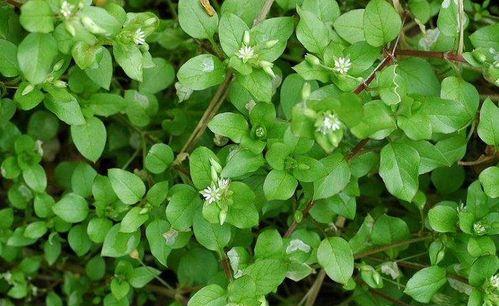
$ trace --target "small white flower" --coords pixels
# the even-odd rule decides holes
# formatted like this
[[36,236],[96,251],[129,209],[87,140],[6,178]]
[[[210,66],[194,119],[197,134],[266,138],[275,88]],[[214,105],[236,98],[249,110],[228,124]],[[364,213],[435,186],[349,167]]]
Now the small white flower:
[[326,113],[322,119],[322,121],[319,126],[318,125],[317,131],[324,135],[328,134],[328,133],[336,131],[340,129],[341,127],[341,123],[337,116],[334,114]]
[[71,17],[73,15],[73,11],[75,7],[75,6],[66,1],[63,1],[61,5],[60,12],[60,13],[63,17],[67,19]]
[[480,222],[476,222],[475,224],[474,222],[473,228],[474,232],[479,235],[483,235],[484,234],[486,230],[485,226],[481,223]]
[[394,280],[400,277],[400,271],[398,267],[396,262],[384,262],[381,266],[381,272],[385,274],[390,275]]
[[145,43],[145,33],[141,30],[143,29],[139,28],[135,31],[133,38],[134,43],[138,45],[141,45]]
[[204,197],[205,201],[209,204],[220,201],[222,196],[222,191],[221,193],[220,189],[214,186],[209,186],[200,192],[203,197]]
[[255,57],[255,53],[253,48],[250,46],[244,45],[244,46],[240,48],[236,54],[241,60],[245,63],[249,60]]
[[170,230],[164,233],[163,232],[163,236],[167,245],[171,246],[172,245],[176,242],[179,232],[178,231],[174,229],[170,229]]
[[335,63],[334,70],[340,73],[341,74],[346,75],[350,69],[351,67],[351,62],[349,58],[339,57],[338,59],[334,60],[334,65]]
[[311,249],[309,245],[303,242],[302,240],[298,239],[294,239],[290,241],[288,246],[286,249],[286,253],[289,254],[293,253],[297,251],[302,251],[306,253],[310,252]]

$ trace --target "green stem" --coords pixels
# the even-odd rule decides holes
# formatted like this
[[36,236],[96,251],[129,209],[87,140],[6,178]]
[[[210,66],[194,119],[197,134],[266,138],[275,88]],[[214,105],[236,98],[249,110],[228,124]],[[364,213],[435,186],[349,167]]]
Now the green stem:
[[433,237],[430,235],[427,236],[419,237],[403,241],[398,242],[369,250],[355,255],[355,259],[360,259],[368,256],[386,251],[391,249],[394,248],[403,246],[423,241]]

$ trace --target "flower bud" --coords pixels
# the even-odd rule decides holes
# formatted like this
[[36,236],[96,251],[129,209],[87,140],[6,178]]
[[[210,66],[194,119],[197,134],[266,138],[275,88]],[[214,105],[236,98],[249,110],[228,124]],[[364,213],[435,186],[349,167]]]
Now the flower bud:
[[91,32],[91,33],[98,34],[103,34],[107,32],[101,27],[96,24],[90,17],[86,16],[85,16],[81,18],[81,21],[85,28]]
[[311,86],[309,82],[307,82],[304,85],[303,84],[301,96],[302,94],[302,100],[305,101],[310,97],[311,91]]
[[305,56],[305,60],[310,64],[316,66],[316,65],[320,65],[320,59],[314,55],[309,53],[308,52]]
[[250,41],[250,33],[249,31],[245,31],[244,34],[243,38],[243,42],[245,45],[249,45]]
[[65,88],[67,87],[67,83],[65,81],[59,80],[55,80],[53,83],[54,86],[60,88]]
[[271,48],[275,46],[279,41],[280,40],[270,40],[265,43],[265,48]]
[[53,71],[57,71],[61,69],[64,63],[64,59],[63,61],[62,59],[56,63],[53,68]]
[[34,90],[34,86],[32,84],[28,84],[24,89],[21,94],[23,96],[27,95],[28,94]]
[[139,260],[139,253],[137,249],[134,249],[134,250],[130,252],[129,256],[132,258],[137,260],[138,258]]

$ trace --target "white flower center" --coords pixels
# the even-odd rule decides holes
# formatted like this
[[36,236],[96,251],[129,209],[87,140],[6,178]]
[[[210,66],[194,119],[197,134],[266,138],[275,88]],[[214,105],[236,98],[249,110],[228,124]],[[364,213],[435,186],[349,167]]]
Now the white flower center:
[[476,233],[480,235],[484,234],[486,230],[484,225],[479,222],[475,222],[477,223],[474,223],[473,228],[475,232]]
[[204,190],[200,191],[201,195],[204,197],[205,201],[209,204],[211,204],[220,201],[228,188],[230,184],[230,180],[225,178],[221,178],[215,183],[217,184],[212,184],[212,185],[205,188]]
[[203,197],[208,204],[211,204],[220,200],[221,200],[221,194],[220,190],[216,187],[209,186],[200,192]]
[[61,5],[60,12],[61,15],[63,15],[63,17],[67,19],[71,17],[73,13],[75,6],[66,1],[63,1]]
[[138,45],[141,45],[145,43],[145,33],[141,30],[143,29],[139,28],[135,31],[133,38],[134,43]]
[[253,48],[250,46],[248,46],[244,45],[244,46],[240,48],[236,54],[243,62],[247,62],[249,60],[255,57],[255,53]]
[[337,116],[334,114],[330,114],[328,113],[324,115],[324,116],[321,123],[317,129],[317,131],[324,135],[329,134],[327,133],[333,132],[340,129],[341,127],[341,123]]
[[350,69],[351,67],[351,62],[349,58],[339,57],[338,59],[334,60],[334,65],[335,63],[334,70],[340,73],[341,74],[346,75]]

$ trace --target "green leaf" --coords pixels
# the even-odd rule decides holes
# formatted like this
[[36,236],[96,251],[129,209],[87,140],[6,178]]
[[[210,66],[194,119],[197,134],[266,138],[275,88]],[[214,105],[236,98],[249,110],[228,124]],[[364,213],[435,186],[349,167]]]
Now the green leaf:
[[[101,257],[97,255],[89,260],[86,265],[85,268],[86,275],[92,280],[95,281],[102,279],[105,275],[106,269],[105,260]],[[61,302],[61,306],[62,306],[62,300]]]
[[265,160],[261,154],[256,154],[246,149],[239,150],[229,157],[226,164],[221,173],[221,176],[225,178],[231,178],[240,177],[245,175],[256,171],[265,164]]
[[408,145],[401,143],[390,143],[381,150],[379,173],[383,180],[389,192],[398,198],[410,202],[415,196],[419,186],[418,177],[419,171],[420,157],[417,151]]
[[302,9],[311,12],[320,18],[324,22],[333,22],[337,19],[340,14],[340,10],[338,4],[335,0],[304,0],[302,5]]
[[[401,241],[410,237],[409,229],[405,221],[399,218],[394,217],[384,214],[377,219],[372,229],[371,238],[372,242],[377,245],[389,245],[393,243]],[[395,257],[397,253],[397,249],[390,249],[386,251],[391,258]]]
[[120,200],[124,203],[129,205],[134,204],[141,200],[145,193],[146,189],[144,184],[142,180],[136,175],[127,171],[118,168],[108,169],[108,174],[112,188]]
[[242,115],[228,112],[226,113],[217,114],[209,123],[208,126],[211,131],[216,134],[228,137],[228,138],[237,143],[240,143],[242,138],[249,134],[249,129],[248,124],[246,120]]
[[496,247],[494,241],[489,237],[484,236],[486,237],[479,237],[469,238],[467,246],[467,250],[470,255],[474,257],[479,257],[485,255],[495,255],[496,253]]
[[225,78],[225,66],[217,57],[207,54],[202,54],[190,59],[184,64],[180,68],[177,75],[179,82],[188,87],[194,90],[202,90],[219,84],[223,82]]
[[94,65],[96,61],[97,56],[103,48],[98,45],[90,45],[84,42],[80,41],[72,47],[71,53],[75,62],[79,68],[84,69],[88,68]]
[[213,35],[217,32],[218,24],[218,16],[216,12],[213,16],[209,16],[205,11],[198,0],[180,0],[178,4],[178,17],[181,28],[189,35],[194,38],[213,40]]
[[330,31],[325,23],[322,21],[315,15],[309,11],[303,10],[298,7],[297,10],[300,16],[300,20],[297,26],[296,31],[296,35],[298,39],[308,51],[314,53],[319,54],[323,54],[325,49],[328,45],[331,40]]
[[286,200],[292,197],[296,188],[298,183],[296,179],[290,174],[283,170],[272,170],[267,176],[264,183],[263,188],[265,194],[266,200]]
[[[306,81],[303,77],[298,74],[289,74],[284,80],[280,90],[280,103],[284,113],[285,117],[289,119],[291,118],[291,114],[293,107],[297,104],[302,101],[301,91]],[[318,85],[317,82],[311,82],[311,91],[318,89]]]
[[49,94],[44,101],[45,107],[57,116],[61,120],[70,125],[82,125],[86,123],[85,119],[81,110],[81,108],[76,98],[65,89],[59,88],[49,88]]
[[24,236],[27,238],[32,239],[37,239],[43,236],[47,231],[47,226],[45,222],[43,221],[35,221],[35,222],[28,224],[24,232]]
[[339,153],[335,153],[319,161],[323,164],[325,171],[329,174],[315,181],[314,182],[314,199],[322,199],[330,197],[338,193],[344,189],[350,181],[351,173],[347,162],[343,156]]
[[172,227],[177,230],[184,231],[188,229],[192,226],[195,213],[201,208],[202,202],[197,192],[191,187],[187,185],[177,185],[177,189],[175,189],[169,200],[169,202],[166,208],[166,216]]
[[189,299],[188,306],[223,306],[227,305],[227,299],[225,290],[217,284],[212,284],[202,288],[198,291]]
[[9,41],[0,38],[0,48],[3,52],[0,52],[0,74],[6,77],[16,77],[19,73],[19,67],[17,59],[17,53],[18,49],[16,45]]
[[220,20],[219,28],[219,32],[220,44],[226,55],[230,57],[234,55],[240,48],[242,44],[243,40],[244,32],[249,30],[249,28],[243,20],[237,16],[233,14],[228,13],[223,15]]
[[113,52],[116,62],[121,66],[128,77],[135,80],[142,82],[143,80],[143,57],[142,53],[139,48],[135,45],[126,45],[121,43],[113,44]]
[[497,269],[499,264],[499,260],[497,256],[493,255],[485,255],[487,256],[482,256],[477,259],[473,263],[470,269],[468,279],[470,285],[475,286],[481,286],[486,280],[490,278],[496,273],[497,273]]
[[174,82],[175,78],[175,72],[173,67],[171,63],[162,58],[153,58],[154,67],[148,68],[143,69],[143,82],[139,86],[139,91],[145,93],[155,94],[167,88]]
[[165,242],[165,238],[162,236],[170,229],[170,225],[166,220],[157,219],[152,222],[146,227],[146,235],[151,253],[163,266],[167,266],[167,260],[170,253],[171,249]]
[[446,272],[444,268],[436,266],[424,268],[414,274],[409,280],[403,292],[407,294],[417,301],[423,303],[429,303],[432,297],[447,281],[446,276]]
[[107,117],[116,114],[125,110],[127,106],[127,103],[125,99],[119,95],[115,94],[107,93],[95,93],[90,96],[86,102],[86,104],[93,112],[96,115]]
[[161,143],[152,146],[146,156],[144,165],[146,169],[152,173],[157,174],[164,172],[171,164],[174,159],[174,155],[172,149],[168,145]]
[[334,28],[340,37],[351,44],[365,40],[364,33],[364,17],[365,9],[354,9],[356,10],[351,10],[343,14],[336,19],[334,23]]
[[264,295],[276,290],[279,285],[283,282],[287,271],[287,266],[282,260],[274,259],[263,259],[259,260],[252,264],[243,271],[244,275],[248,275],[252,278],[255,283],[256,287],[256,295]]
[[121,222],[120,228],[120,232],[128,233],[132,233],[137,231],[141,225],[145,223],[149,218],[149,214],[147,213],[142,212],[143,208],[141,207],[133,207],[133,208],[129,210],[125,216],[123,218]]
[[[121,22],[114,16],[104,8],[96,6],[84,6],[79,12],[82,19],[84,25],[86,29],[95,34],[99,34],[107,36],[113,36],[119,33],[122,28],[123,22]],[[93,25],[89,26],[90,22]]]
[[270,102],[272,98],[273,92],[272,78],[268,75],[262,70],[253,70],[253,72],[248,75],[238,75],[236,80],[258,101],[265,102]]
[[112,221],[108,219],[104,218],[99,218],[93,217],[89,222],[87,228],[87,233],[90,239],[91,240],[96,243],[102,243],[105,239],[106,235],[113,225]]
[[259,215],[257,210],[255,206],[255,194],[251,188],[247,185],[243,183],[239,182],[231,182],[229,189],[232,193],[231,198],[232,202],[229,206],[229,210],[227,216],[227,222],[233,225],[238,228],[242,229],[257,226],[259,222]]
[[110,257],[121,257],[130,254],[138,245],[140,241],[140,232],[130,233],[123,233],[119,231],[121,225],[116,224],[107,232],[102,248],[101,252],[101,256]]
[[55,22],[54,14],[51,9],[49,5],[46,1],[42,0],[33,0],[25,3],[21,8],[21,13],[19,21],[21,24],[27,31],[32,32],[48,33],[54,31],[54,20]]
[[224,247],[227,246],[231,238],[231,228],[229,224],[220,225],[215,223],[213,224],[209,222],[204,218],[200,210],[199,212],[195,214],[193,221],[193,231],[197,241],[203,246],[208,249],[219,253],[222,252]]
[[294,23],[292,17],[278,17],[264,20],[250,30],[252,43],[258,46],[265,46],[266,43],[270,41],[278,41],[270,48],[265,47],[259,50],[258,53],[258,59],[273,62],[279,58],[287,47],[287,41],[292,34],[294,29]]
[[470,35],[470,39],[472,43],[475,48],[493,48],[498,51],[499,47],[499,23],[494,24],[483,27],[481,27],[476,31]]
[[491,198],[495,198],[499,197],[499,167],[495,166],[492,166],[482,171],[479,176],[480,183],[482,184],[485,193]]
[[23,178],[26,183],[29,187],[35,191],[40,193],[44,191],[46,189],[47,185],[47,179],[44,168],[38,164],[33,164],[35,165],[32,165],[28,168],[23,170]]
[[137,288],[142,288],[146,285],[156,277],[162,273],[158,270],[151,267],[143,266],[145,267],[139,267],[134,269],[128,281],[132,287]]
[[464,110],[463,115],[466,114],[468,121],[472,121],[474,119],[479,106],[479,102],[480,98],[477,89],[471,84],[459,78],[455,77],[447,77],[442,81],[441,86],[441,97],[445,99],[450,99],[461,105]]
[[414,57],[410,57],[399,62],[397,71],[405,82],[404,86],[407,90],[407,94],[413,95],[412,94],[428,96],[440,96],[440,82],[436,75],[432,66],[424,59]]
[[54,62],[58,54],[57,43],[51,34],[37,33],[29,33],[19,45],[18,48],[17,58],[19,65],[19,67],[25,77],[31,84],[35,85],[44,82],[46,78],[51,71],[53,62]]
[[63,220],[69,223],[77,223],[85,220],[89,212],[88,204],[84,198],[74,193],[68,193],[61,198],[52,208],[53,212],[59,217]]
[[443,1],[439,12],[437,21],[437,25],[440,31],[445,35],[452,37],[457,37],[459,33],[460,29],[459,14],[459,10],[457,1]]
[[389,3],[384,0],[371,0],[365,8],[364,17],[364,33],[366,41],[371,45],[375,47],[379,47],[395,39],[398,35],[402,26],[402,22],[400,17],[396,10]]
[[107,135],[106,129],[102,121],[96,117],[92,117],[87,119],[86,123],[82,125],[71,125],[71,136],[74,143],[80,153],[86,158],[90,160],[95,163],[99,159],[103,152],[106,143]]
[[490,145],[495,146],[499,146],[499,129],[497,126],[497,122],[499,122],[499,109],[490,99],[486,99],[483,104],[480,113],[480,118],[477,130],[480,137],[484,142]]
[[106,48],[102,48],[100,53],[97,56],[95,64],[94,62],[95,67],[93,66],[86,69],[84,71],[87,77],[104,89],[109,89],[113,73],[113,68],[111,54]]
[[421,24],[425,24],[430,18],[432,14],[432,9],[428,1],[426,0],[409,0],[408,3],[409,8],[411,12],[418,20]]
[[261,10],[264,4],[265,0],[255,0],[250,2],[243,0],[226,0],[222,2],[221,14],[222,12],[222,17],[230,13],[234,14],[241,18],[247,25],[251,26],[254,20],[257,16]]
[[275,229],[268,229],[261,232],[258,236],[257,240],[255,244],[255,248],[254,252],[257,259],[262,258],[278,258],[282,257],[283,253],[283,246],[284,246],[282,238],[278,231]]
[[92,245],[92,241],[89,238],[86,231],[85,226],[80,224],[72,227],[68,234],[68,242],[72,250],[80,257],[86,254],[90,249]]
[[347,241],[339,237],[331,237],[323,240],[319,246],[317,253],[317,259],[319,263],[324,269],[329,277],[333,280],[339,283],[346,284],[353,274],[354,262],[353,253]]
[[457,227],[458,220],[458,216],[456,207],[449,205],[444,202],[438,204],[432,208],[428,212],[428,219],[431,227],[434,231],[442,233],[449,232],[455,232]]
[[216,155],[209,149],[205,147],[198,147],[190,154],[189,161],[190,174],[194,185],[199,191],[211,185],[212,181],[212,161],[218,163],[218,159]]

